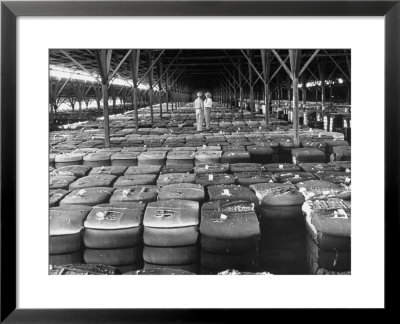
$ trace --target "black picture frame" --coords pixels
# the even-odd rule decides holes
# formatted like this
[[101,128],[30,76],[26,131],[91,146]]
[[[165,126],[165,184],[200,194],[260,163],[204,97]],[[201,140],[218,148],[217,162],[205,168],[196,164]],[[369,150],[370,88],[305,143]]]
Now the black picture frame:
[[[219,310],[212,316],[196,310],[167,310],[159,311],[149,310],[109,309],[96,310],[84,309],[16,309],[16,169],[17,162],[16,153],[17,126],[16,121],[16,19],[20,16],[385,16],[385,203],[385,308],[396,307],[395,301],[389,297],[398,282],[398,276],[393,268],[388,265],[390,261],[388,257],[392,244],[396,247],[398,243],[389,244],[389,240],[398,237],[400,208],[399,179],[400,77],[400,0],[395,1],[160,1],[136,1],[120,2],[106,1],[98,2],[80,1],[76,2],[44,1],[1,1],[1,322],[10,323],[71,323],[146,322],[150,320],[166,322],[214,322],[227,320],[227,311]],[[236,311],[229,311],[229,315],[232,319],[236,317]],[[397,258],[399,253],[395,251],[392,257]]]

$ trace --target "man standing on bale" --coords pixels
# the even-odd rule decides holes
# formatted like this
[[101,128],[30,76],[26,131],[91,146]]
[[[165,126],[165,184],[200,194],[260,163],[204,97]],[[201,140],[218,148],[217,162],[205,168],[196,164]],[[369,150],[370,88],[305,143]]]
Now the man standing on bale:
[[202,93],[198,91],[196,100],[194,101],[194,105],[196,113],[196,119],[197,127],[197,131],[200,132],[202,131],[204,115],[203,114],[204,104],[202,98],[201,100]]
[[211,129],[210,126],[211,113],[212,103],[211,95],[208,91],[205,95],[206,95],[206,98],[204,102],[204,116],[206,124],[206,130],[210,130]]

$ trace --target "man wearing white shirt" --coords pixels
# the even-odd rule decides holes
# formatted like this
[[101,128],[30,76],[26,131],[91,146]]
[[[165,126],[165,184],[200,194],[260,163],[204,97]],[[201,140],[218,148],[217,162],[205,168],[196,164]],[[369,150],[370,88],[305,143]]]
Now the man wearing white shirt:
[[210,130],[210,124],[211,114],[212,102],[211,95],[208,91],[205,95],[206,95],[206,98],[204,102],[204,116],[206,124],[206,130]]
[[196,113],[196,119],[197,127],[197,131],[201,132],[202,131],[203,123],[204,116],[203,115],[204,104],[202,98],[201,100],[202,93],[198,91],[196,100],[194,101],[194,105]]

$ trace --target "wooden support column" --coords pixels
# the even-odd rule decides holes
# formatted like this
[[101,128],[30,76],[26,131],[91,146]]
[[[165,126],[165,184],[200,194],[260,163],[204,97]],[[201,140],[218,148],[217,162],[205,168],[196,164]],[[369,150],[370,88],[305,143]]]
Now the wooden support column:
[[55,103],[50,100],[49,101],[50,115],[50,123],[53,123],[54,121],[55,113],[54,104]]
[[292,75],[293,95],[293,119],[294,141],[294,146],[298,148],[300,144],[299,133],[299,116],[298,93],[298,83],[300,67],[301,55],[301,50],[293,49],[289,49],[289,56]]
[[111,84],[109,87],[109,95],[111,98],[112,104],[112,108],[113,112],[115,112],[116,106],[116,101],[117,97],[116,96],[116,92],[115,87]]
[[243,105],[244,107],[243,100],[243,86],[241,73],[239,73],[239,85],[240,83],[239,90],[239,96],[240,108],[241,114],[243,117]]
[[99,68],[102,86],[103,108],[104,125],[105,145],[106,148],[110,148],[109,118],[108,101],[108,88],[109,82],[110,66],[111,60],[112,50],[96,50],[95,53]]
[[302,97],[303,105],[306,106],[307,98],[307,88],[305,83],[306,82],[302,83]]
[[171,93],[170,97],[171,103],[171,111],[174,111],[174,88],[171,87]]
[[319,75],[319,76],[321,83],[321,104],[323,108],[325,105],[325,65],[321,58],[318,58],[317,64]]
[[167,113],[169,112],[168,109],[169,109],[168,104],[169,106],[169,97],[168,90],[169,92],[168,79],[168,69],[166,72],[165,90],[165,94],[166,108]]
[[277,102],[278,107],[280,107],[281,97],[281,87],[279,83],[278,82],[277,89],[277,96],[278,104]]
[[[350,57],[346,55],[346,62],[348,70],[349,75],[349,79],[351,76],[351,62],[349,58]],[[348,83],[348,102],[350,106],[351,103],[351,79]]]
[[106,83],[102,83],[102,90],[103,108],[104,124],[105,144],[105,148],[109,148],[110,146],[110,142],[109,123],[109,119],[108,100],[108,84]]
[[303,74],[301,78],[302,88],[301,86],[302,94],[302,101],[304,106],[306,106],[307,89],[306,85],[307,81],[304,74]]
[[79,115],[79,117],[80,121],[82,118],[82,101],[80,100],[78,100]]
[[74,92],[76,99],[77,103],[78,101],[79,113],[79,119],[82,119],[82,101],[84,101],[84,95],[85,89],[80,80],[76,80],[76,82],[71,82],[73,92]]
[[230,91],[228,82],[225,80],[226,97],[226,107],[227,109],[230,108]]
[[90,100],[86,99],[84,100],[87,111],[89,108]]
[[54,121],[55,114],[57,109],[57,105],[56,103],[58,99],[58,97],[59,91],[58,93],[59,86],[59,82],[52,84],[51,79],[49,79],[49,97],[50,117],[50,122],[53,123]]
[[150,50],[149,52],[148,61],[148,65],[150,70],[148,74],[149,84],[149,105],[150,109],[151,123],[155,122],[154,121],[153,109],[153,67],[153,63],[152,54]]
[[[111,80],[112,80],[123,63],[131,53],[134,50],[129,50],[124,57],[113,71],[111,71],[111,62],[112,50],[95,50],[94,53],[98,64],[102,86],[103,106],[104,123],[105,143],[105,147],[108,148],[110,147],[109,121],[108,100],[108,88]],[[86,70],[82,65],[77,62],[64,51],[61,51],[69,58],[80,66],[85,70]]]
[[299,99],[298,82],[298,78],[294,76],[293,81],[293,121],[294,139],[294,143],[295,147],[299,147],[300,142],[299,137],[299,105],[298,103]]
[[229,105],[231,111],[233,107],[232,102],[232,91],[231,87],[227,87],[229,88]]
[[53,103],[49,103],[50,111],[50,123],[52,124],[54,121],[55,114],[54,110],[53,106],[54,108],[54,104]]
[[175,106],[175,110],[178,109],[178,97],[176,92],[177,90],[176,91],[176,86],[174,86],[174,96]]
[[97,84],[93,87],[95,95],[95,99],[97,104],[97,107],[100,111],[101,107],[100,102],[101,102],[102,96],[102,91],[101,84],[97,83],[95,83]]
[[[249,92],[250,98],[250,104],[251,118],[255,117],[254,116],[254,96],[253,77],[253,71],[250,62],[248,62],[249,80],[250,85],[249,89],[250,93]],[[247,54],[250,58],[251,61],[253,61],[253,54],[249,51],[251,50],[247,50]]]
[[291,84],[292,82],[289,78],[286,83],[287,99],[289,101],[289,105],[290,107],[291,98],[292,100],[291,91]]
[[138,130],[138,104],[137,100],[138,94],[138,72],[139,68],[140,50],[132,50],[131,54],[130,52],[130,57],[131,73],[133,84],[133,90],[132,101],[135,112],[135,127],[136,133]]
[[77,98],[69,96],[68,99],[68,101],[71,107],[73,112],[75,111],[75,107],[76,99]]
[[321,86],[321,105],[324,106],[325,106],[325,100],[326,102],[325,95],[325,80],[323,80],[325,79],[321,80],[322,85]]
[[270,67],[272,58],[271,55],[270,50],[266,50],[262,49],[261,52],[261,56],[263,68],[264,80],[264,92],[265,114],[265,119],[266,125],[268,128],[269,122],[269,111],[270,91],[269,87]]

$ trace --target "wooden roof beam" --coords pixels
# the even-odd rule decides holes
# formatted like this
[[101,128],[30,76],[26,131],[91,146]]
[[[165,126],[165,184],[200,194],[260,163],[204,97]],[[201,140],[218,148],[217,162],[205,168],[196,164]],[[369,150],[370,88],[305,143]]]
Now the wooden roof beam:
[[320,49],[316,49],[318,50],[315,50],[311,57],[309,58],[302,68],[299,73],[299,78],[301,75],[306,69],[309,65],[314,59],[317,55],[319,53]]
[[156,59],[152,62],[151,66],[149,67],[145,73],[138,82],[137,85],[141,84],[146,77],[150,71],[159,60],[164,52],[166,50],[164,49],[163,49]]
[[277,58],[281,65],[285,70],[291,79],[293,80],[293,75],[292,73],[285,63],[281,58],[277,52],[273,49],[271,50],[275,57]]
[[77,70],[76,68],[73,73],[71,73],[67,80],[64,83],[58,92],[55,97],[57,98],[61,93],[64,88],[68,82],[70,80]]
[[238,82],[237,82],[235,78],[230,72],[226,66],[223,62],[220,62],[221,64],[224,68],[226,72],[232,79],[237,85],[239,88],[240,86]]
[[[276,76],[283,67],[284,66],[280,64],[280,65],[274,73],[270,78],[268,81],[268,83],[272,83],[271,82]],[[289,56],[287,56],[283,61],[285,64],[286,62],[289,58]]]
[[225,49],[224,51],[231,62],[236,68],[240,74],[241,76],[248,85],[251,86],[250,82],[249,81],[246,77],[241,71],[240,67],[235,63],[226,51]]
[[129,56],[132,51],[133,50],[128,50],[128,52],[126,54],[122,59],[117,66],[114,71],[111,72],[111,76],[109,76],[109,80],[113,79],[114,76],[125,61]]
[[[244,56],[245,57],[252,68],[256,73],[263,83],[266,84],[266,80],[263,77],[258,71],[254,65],[251,60],[241,48],[240,50]],[[256,82],[252,85],[254,86],[254,85],[258,80],[257,78]]]
[[332,56],[330,56],[328,52],[325,50],[324,50],[328,55],[328,56],[331,60],[338,68],[343,74],[349,83],[350,81],[351,83],[351,79],[350,78],[343,70],[335,60]]
[[93,76],[92,73],[87,70],[82,64],[77,61],[64,50],[61,50],[62,53],[74,63],[77,65],[86,72],[92,77],[96,79],[98,79],[98,78]]

